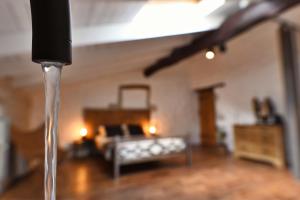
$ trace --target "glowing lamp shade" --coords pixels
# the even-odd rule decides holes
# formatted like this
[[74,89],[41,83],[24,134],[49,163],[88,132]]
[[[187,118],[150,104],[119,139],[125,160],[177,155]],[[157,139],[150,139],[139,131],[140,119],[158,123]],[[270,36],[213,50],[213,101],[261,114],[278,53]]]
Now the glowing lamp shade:
[[88,132],[89,131],[85,128],[81,128],[80,131],[80,135],[82,138],[87,136]]
[[149,133],[152,135],[156,135],[157,134],[157,130],[156,126],[152,125],[150,126],[149,127]]
[[208,50],[205,55],[208,60],[210,60],[214,59],[215,55],[214,51],[210,50]]

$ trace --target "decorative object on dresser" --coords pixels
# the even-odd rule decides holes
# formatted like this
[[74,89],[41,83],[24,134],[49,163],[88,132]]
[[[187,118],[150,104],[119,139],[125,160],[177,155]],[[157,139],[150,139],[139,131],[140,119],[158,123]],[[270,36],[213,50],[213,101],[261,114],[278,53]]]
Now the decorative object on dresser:
[[283,137],[283,130],[282,126],[276,125],[237,125],[234,127],[235,141],[235,150],[234,155],[238,158],[245,158],[272,163],[274,165],[279,168],[283,168],[285,165],[284,144]]
[[282,124],[282,120],[281,116],[277,113],[275,105],[271,98],[266,98],[262,101],[261,101],[256,97],[255,96],[252,100],[252,107],[254,114],[256,118],[256,123],[259,124],[264,124],[271,125],[278,124]]

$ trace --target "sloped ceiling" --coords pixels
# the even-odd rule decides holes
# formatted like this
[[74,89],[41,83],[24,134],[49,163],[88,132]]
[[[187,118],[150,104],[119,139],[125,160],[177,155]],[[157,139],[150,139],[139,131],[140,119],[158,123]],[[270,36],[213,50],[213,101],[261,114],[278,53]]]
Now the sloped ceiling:
[[[134,33],[124,31],[144,6],[155,3],[155,1],[140,0],[71,0],[74,55],[73,66],[64,68],[63,80],[67,82],[86,80],[113,73],[132,70],[140,70],[158,58],[168,54],[174,47],[186,43],[192,39],[193,34],[217,27],[220,22],[227,16],[238,9],[239,0],[227,0],[225,4],[213,13],[203,19],[197,26],[190,29],[186,26],[183,30],[179,21],[176,30],[159,35],[160,28],[153,28],[141,37],[140,32]],[[31,40],[31,23],[30,6],[29,1],[23,1],[1,0],[0,6],[0,79],[6,78],[10,78],[15,86],[20,87],[26,87],[41,83],[42,79],[41,68],[37,65],[32,63],[30,58]],[[165,0],[157,2],[172,3],[194,3],[196,6],[197,1],[192,0],[172,1]],[[155,27],[155,23],[149,26]]]
[[[147,1],[148,0],[134,0],[130,1],[126,0],[71,0],[72,17],[73,27],[78,28],[116,23],[129,23],[136,14]],[[30,5],[29,1],[20,1],[2,0],[0,3],[0,24],[1,22],[0,31],[0,35],[13,34],[31,30],[31,22]]]

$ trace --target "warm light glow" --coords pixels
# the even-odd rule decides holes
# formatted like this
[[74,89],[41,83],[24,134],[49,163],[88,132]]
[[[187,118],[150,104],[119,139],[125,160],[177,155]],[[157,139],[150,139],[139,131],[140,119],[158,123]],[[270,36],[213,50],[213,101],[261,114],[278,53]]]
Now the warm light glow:
[[75,191],[79,194],[84,194],[88,191],[89,187],[89,182],[91,174],[87,169],[89,169],[85,166],[81,166],[77,169],[74,170],[76,171],[72,171],[74,178],[78,184],[75,184]]
[[156,126],[152,125],[149,127],[149,132],[152,136],[153,135],[157,134],[157,130]]
[[82,137],[86,137],[88,133],[88,130],[85,128],[81,128],[80,131],[80,136]]
[[206,55],[205,55],[207,59],[211,60],[214,59],[215,55],[215,54],[212,50],[208,50],[206,53]]

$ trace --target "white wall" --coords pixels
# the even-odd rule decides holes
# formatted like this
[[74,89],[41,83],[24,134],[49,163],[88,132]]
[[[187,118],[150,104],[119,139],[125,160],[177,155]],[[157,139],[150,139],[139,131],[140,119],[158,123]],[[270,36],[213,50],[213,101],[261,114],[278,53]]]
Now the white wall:
[[279,46],[277,34],[278,26],[270,22],[259,26],[249,32],[238,37],[228,43],[228,50],[225,55],[218,53],[216,59],[209,61],[205,59],[202,53],[181,64],[189,66],[190,79],[192,88],[200,88],[220,82],[226,83],[226,87],[217,90],[217,107],[218,117],[217,122],[219,126],[225,129],[228,134],[227,142],[231,150],[234,148],[233,141],[233,126],[236,124],[253,124],[255,120],[251,107],[251,98],[258,97],[262,99],[266,97],[271,97],[275,103],[279,113],[284,114],[284,95]]
[[[78,130],[83,126],[81,114],[83,108],[87,107],[106,108],[109,104],[117,102],[117,90],[119,85],[129,83],[147,83],[151,85],[153,93],[152,103],[158,107],[157,111],[153,113],[153,118],[160,122],[159,127],[164,134],[183,134],[189,132],[194,134],[194,141],[198,141],[198,135],[199,125],[197,107],[197,97],[193,90],[220,82],[225,82],[227,87],[217,90],[217,109],[218,115],[217,124],[228,132],[227,143],[232,151],[234,147],[233,142],[233,126],[236,124],[253,124],[255,120],[251,107],[251,98],[258,97],[262,99],[266,97],[271,97],[275,103],[279,113],[284,114],[284,93],[282,76],[278,36],[278,25],[273,22],[268,22],[260,25],[248,32],[236,38],[228,43],[228,51],[224,54],[218,53],[216,59],[209,61],[205,59],[202,53],[184,61],[169,70],[163,71],[149,79],[144,79],[140,71],[117,74],[110,76],[101,77],[97,80],[75,84],[63,86],[60,122],[60,141],[63,146],[78,137]],[[38,90],[32,95],[34,102],[33,114],[31,120],[32,127],[37,126],[42,123],[43,115],[43,96],[42,92]]]
[[[66,145],[78,138],[80,129],[83,125],[82,116],[82,110],[89,107],[96,108],[106,108],[111,104],[117,104],[118,87],[123,84],[145,83],[150,85],[152,89],[152,96],[151,103],[157,107],[157,110],[152,113],[152,118],[158,122],[158,128],[162,134],[171,135],[184,135],[189,133],[194,135],[194,142],[197,142],[199,137],[198,131],[197,98],[196,94],[191,90],[186,75],[181,71],[173,70],[170,72],[164,72],[150,79],[143,78],[141,71],[118,74],[111,76],[107,76],[96,80],[77,83],[69,85],[63,85],[62,90],[62,96],[59,128],[60,134],[60,145]],[[44,110],[43,106],[44,98],[42,89],[38,89],[32,94],[33,106],[31,121],[31,128],[37,127],[43,122]]]
[[29,113],[30,103],[29,99],[26,94],[22,89],[18,89],[12,86],[11,82],[9,80],[0,80],[0,116],[4,116],[10,120],[12,126],[16,127],[20,130],[27,130],[28,128],[28,123]]

